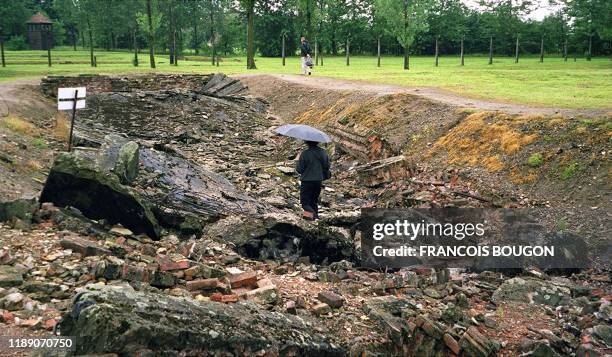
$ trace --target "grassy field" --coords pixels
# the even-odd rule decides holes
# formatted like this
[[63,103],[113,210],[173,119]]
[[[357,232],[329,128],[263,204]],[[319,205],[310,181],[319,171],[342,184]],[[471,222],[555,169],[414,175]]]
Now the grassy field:
[[[525,57],[517,64],[510,57],[495,57],[493,65],[488,65],[486,57],[466,56],[464,67],[459,66],[457,57],[441,57],[439,68],[434,66],[432,57],[411,57],[411,69],[407,71],[402,70],[403,57],[384,57],[380,68],[376,67],[376,57],[356,56],[351,58],[351,67],[346,67],[344,57],[325,57],[323,67],[315,67],[314,75],[399,85],[436,87],[470,97],[541,106],[565,108],[612,108],[612,61],[608,58],[595,58],[590,63],[580,57],[576,63],[570,58],[566,63],[560,58],[545,58],[544,63],[539,63],[538,57]],[[7,68],[0,68],[0,81],[62,74],[97,73],[120,74],[154,71],[148,66],[148,54],[143,52],[139,55],[140,67],[132,67],[133,53],[96,51],[98,67],[93,69],[89,64],[89,52],[85,50],[74,51],[66,48],[52,51],[53,66],[49,68],[45,51],[6,51]],[[188,56],[176,66],[171,66],[166,55],[157,57],[157,72],[199,73],[222,72],[229,74],[252,73],[299,73],[299,57],[287,58],[287,65],[283,68],[280,58],[256,58],[257,70],[246,70],[246,59],[242,57],[223,58],[218,68],[211,65],[210,60],[204,57]]]

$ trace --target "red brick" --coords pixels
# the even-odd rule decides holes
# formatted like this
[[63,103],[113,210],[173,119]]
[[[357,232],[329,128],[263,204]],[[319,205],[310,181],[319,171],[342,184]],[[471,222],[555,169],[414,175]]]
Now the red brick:
[[238,301],[238,295],[232,294],[228,295],[222,295],[221,300],[221,302],[226,303],[234,303]]
[[274,286],[274,284],[270,279],[266,278],[260,280],[256,282],[258,288],[269,286]]
[[460,347],[458,343],[450,334],[446,333],[443,337],[444,341],[446,345],[454,354],[458,355],[460,351]]
[[221,302],[222,300],[223,294],[216,292],[217,293],[213,293],[210,297],[211,301]]
[[188,269],[190,264],[188,260],[180,260],[182,261],[170,262],[161,262],[160,265],[160,270],[165,271],[177,270],[181,270]]
[[211,289],[217,287],[219,280],[216,278],[213,278],[209,279],[199,279],[191,281],[188,281],[186,284],[187,289],[191,291],[203,289]]
[[230,283],[232,288],[236,288],[252,286],[256,285],[257,281],[257,276],[256,272],[245,272],[238,274],[232,275],[229,277]]
[[50,331],[53,330],[53,329],[57,323],[58,322],[54,319],[48,319],[43,322],[43,326],[46,330]]
[[4,322],[9,323],[13,321],[14,321],[14,314],[9,311],[5,310],[3,310],[2,313],[2,318]]
[[122,245],[126,242],[126,238],[122,236],[118,237],[117,237],[115,241],[116,244]]

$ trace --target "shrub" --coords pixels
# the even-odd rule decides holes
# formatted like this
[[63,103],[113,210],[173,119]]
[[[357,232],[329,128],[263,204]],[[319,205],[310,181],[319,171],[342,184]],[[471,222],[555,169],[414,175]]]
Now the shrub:
[[541,153],[533,153],[529,158],[527,162],[529,166],[534,167],[538,167],[542,164],[543,160],[543,157]]
[[5,42],[6,49],[9,50],[24,50],[28,49],[28,45],[24,37],[25,36],[18,35],[20,36],[14,36]]

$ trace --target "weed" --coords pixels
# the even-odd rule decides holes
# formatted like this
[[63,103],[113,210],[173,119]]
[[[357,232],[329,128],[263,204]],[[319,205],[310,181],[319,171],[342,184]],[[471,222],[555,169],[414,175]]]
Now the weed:
[[587,126],[590,126],[594,124],[594,121],[590,119],[584,119],[580,121],[582,122],[581,123]]
[[44,139],[39,137],[38,138],[34,138],[31,142],[33,145],[39,149],[45,149],[49,146],[48,145]]
[[556,223],[556,227],[557,231],[562,232],[568,229],[568,223],[565,217],[562,217],[558,219]]
[[575,176],[575,174],[579,171],[579,167],[578,163],[574,162],[566,167],[563,172],[561,177],[563,180],[567,180]]
[[527,162],[529,166],[534,167],[540,167],[543,161],[543,157],[541,153],[533,153],[529,158]]
[[21,118],[12,115],[8,115],[0,120],[0,125],[4,126],[10,130],[20,134],[23,134],[31,136],[36,136],[38,133],[38,129],[31,123]]
[[58,139],[63,141],[67,141],[69,136],[70,125],[68,120],[63,112],[59,112],[56,116],[56,124],[53,131],[53,136]]

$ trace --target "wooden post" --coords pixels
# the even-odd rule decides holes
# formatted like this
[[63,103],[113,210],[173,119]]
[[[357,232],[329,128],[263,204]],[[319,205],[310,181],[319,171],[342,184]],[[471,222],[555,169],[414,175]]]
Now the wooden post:
[[285,41],[286,35],[287,34],[283,33],[282,38],[282,65],[285,66],[286,64],[286,60],[285,45]]
[[347,36],[346,43],[346,66],[349,66],[350,64],[350,44],[349,39]]
[[493,64],[493,37],[491,35],[490,39],[489,58],[488,64],[490,65]]
[[382,36],[378,35],[377,40],[377,67],[380,67],[381,65],[381,37]]
[[176,44],[176,30],[174,30],[173,33],[173,51],[174,65],[177,66],[178,66],[178,62]]
[[133,37],[134,55],[134,61],[133,65],[137,67],[139,65],[138,60],[138,52],[137,43],[136,32],[136,28],[134,28],[133,33]]
[[315,65],[318,66],[318,41],[316,36],[315,38],[315,46],[314,50],[315,60]]
[[51,51],[51,33],[50,31],[46,31],[46,42],[47,48],[48,66],[50,67],[52,66]]
[[464,37],[462,37],[460,45],[460,65],[463,66],[464,66]]
[[592,53],[592,34],[593,33],[589,34],[589,43],[587,57],[587,61],[591,61]]
[[541,38],[540,61],[540,63],[543,63],[544,57],[544,38],[542,34]]
[[518,33],[516,38],[515,53],[515,63],[518,63],[519,61],[519,36]]
[[74,124],[75,120],[76,108],[78,97],[78,88],[75,92],[74,100],[73,105],[71,123],[69,137],[68,148],[68,152],[71,152],[73,133]]
[[3,36],[2,29],[0,26],[0,47],[1,61],[2,67],[6,67],[5,57],[4,48],[4,41]]
[[438,40],[438,36],[436,36],[435,43],[435,66],[438,67],[439,63],[439,53]]

